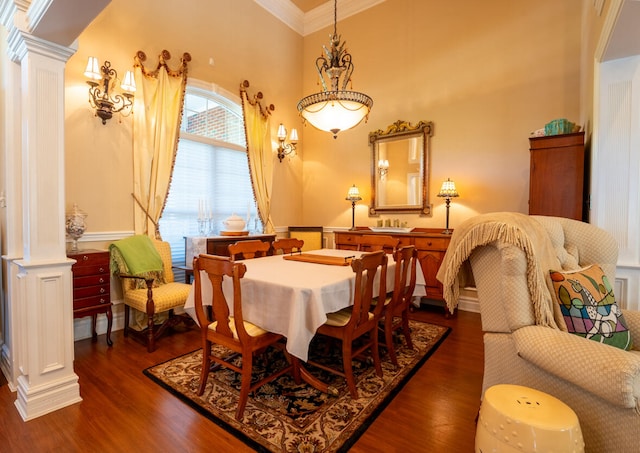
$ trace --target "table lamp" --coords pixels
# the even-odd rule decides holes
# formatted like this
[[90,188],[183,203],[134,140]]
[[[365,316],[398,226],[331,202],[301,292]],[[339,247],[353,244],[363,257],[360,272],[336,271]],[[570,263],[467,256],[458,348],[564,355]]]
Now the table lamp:
[[347,201],[351,201],[352,205],[352,225],[350,230],[355,230],[355,206],[356,202],[362,200],[359,193],[359,189],[358,189],[355,184],[349,189],[346,199]]
[[445,230],[441,233],[446,234],[452,234],[452,230],[449,229],[449,217],[450,199],[459,196],[455,186],[455,183],[448,178],[447,180],[443,182],[440,190],[437,196],[445,198],[446,206],[446,225]]

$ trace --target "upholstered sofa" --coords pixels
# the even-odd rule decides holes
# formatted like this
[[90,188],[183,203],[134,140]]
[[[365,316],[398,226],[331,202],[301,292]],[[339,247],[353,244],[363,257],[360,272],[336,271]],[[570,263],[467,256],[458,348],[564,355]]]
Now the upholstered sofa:
[[[450,309],[455,309],[460,286],[476,284],[480,309],[484,343],[484,364],[483,391],[496,384],[516,384],[531,387],[552,395],[569,405],[578,414],[587,452],[640,452],[640,417],[639,413],[640,379],[640,346],[640,312],[621,310],[636,346],[629,351],[587,339],[567,332],[553,292],[553,284],[548,277],[550,268],[569,270],[598,263],[611,283],[615,282],[615,275],[618,249],[615,239],[608,233],[592,225],[569,219],[509,213],[491,213],[472,218],[455,230],[449,250],[438,275],[444,286],[445,298]],[[471,266],[471,277],[465,270],[467,261]]]

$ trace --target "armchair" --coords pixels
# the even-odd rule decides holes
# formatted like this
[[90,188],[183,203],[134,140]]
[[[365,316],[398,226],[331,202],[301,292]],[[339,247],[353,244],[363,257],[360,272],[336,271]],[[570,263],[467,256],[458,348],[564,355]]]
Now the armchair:
[[[618,249],[615,239],[608,233],[592,225],[570,219],[509,213],[495,213],[478,216],[467,221],[454,232],[451,244],[438,274],[445,287],[445,297],[450,310],[455,309],[458,288],[464,276],[462,264],[468,260],[478,293],[484,341],[484,368],[483,391],[496,384],[515,384],[530,387],[552,395],[569,405],[578,414],[587,452],[637,452],[640,435],[640,350],[628,351],[587,339],[567,332],[548,278],[550,268],[567,271],[593,264],[599,264],[610,281],[614,283]],[[622,310],[632,337],[640,346],[640,313]]]
[[[110,249],[112,274],[121,280],[124,304],[124,337],[130,336],[146,345],[149,353],[156,349],[156,340],[170,329],[183,322],[189,326],[193,322],[188,316],[174,314],[174,309],[183,307],[191,288],[189,284],[174,282],[170,243],[152,239],[145,235],[138,235],[112,243]],[[130,327],[130,308],[146,315],[146,327],[142,326],[140,330]]]

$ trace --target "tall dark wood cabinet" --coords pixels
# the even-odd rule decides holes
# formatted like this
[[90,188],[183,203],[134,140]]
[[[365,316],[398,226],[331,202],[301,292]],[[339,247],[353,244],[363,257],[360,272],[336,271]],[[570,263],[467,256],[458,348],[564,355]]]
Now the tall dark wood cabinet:
[[113,317],[112,312],[112,303],[110,299],[110,286],[109,251],[103,250],[83,250],[85,251],[69,252],[67,256],[77,261],[72,265],[73,281],[73,311],[74,319],[88,316],[92,316],[92,340],[97,341],[96,325],[97,315],[104,313],[107,318],[107,324],[106,341],[108,346],[112,346],[111,334]]
[[588,221],[588,170],[583,132],[568,134],[530,138],[530,172],[529,215],[544,215],[562,217],[585,221]]

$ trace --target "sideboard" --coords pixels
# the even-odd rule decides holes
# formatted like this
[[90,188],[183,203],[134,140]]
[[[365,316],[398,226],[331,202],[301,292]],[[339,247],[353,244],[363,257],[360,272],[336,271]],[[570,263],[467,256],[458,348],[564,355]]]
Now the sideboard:
[[436,279],[436,275],[442,262],[451,238],[451,234],[443,234],[441,229],[414,228],[411,232],[407,233],[386,232],[382,233],[377,233],[367,228],[357,228],[359,229],[346,231],[337,231],[334,233],[336,248],[348,250],[357,250],[359,236],[370,234],[380,234],[389,235],[400,240],[399,246],[414,245],[418,252],[418,258],[424,277],[426,284],[426,298],[436,300],[443,301],[443,291],[442,284]]

